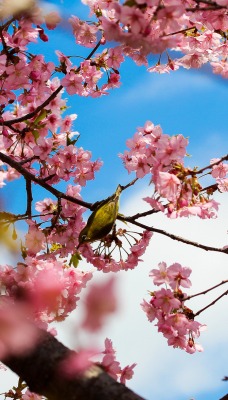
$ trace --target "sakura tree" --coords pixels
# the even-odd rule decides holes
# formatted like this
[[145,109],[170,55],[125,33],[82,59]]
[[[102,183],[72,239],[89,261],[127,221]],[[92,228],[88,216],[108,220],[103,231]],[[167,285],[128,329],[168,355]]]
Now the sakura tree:
[[[56,323],[64,321],[77,308],[84,290],[98,270],[110,278],[92,283],[84,296],[85,311],[77,331],[98,335],[107,315],[114,313],[118,307],[114,273],[131,270],[139,267],[143,255],[157,233],[175,241],[212,253],[228,254],[228,246],[217,247],[194,241],[150,224],[148,218],[161,214],[169,220],[196,218],[200,220],[215,219],[219,211],[218,195],[222,196],[228,189],[228,154],[215,157],[199,167],[188,167],[188,139],[181,134],[167,135],[161,127],[148,120],[127,140],[125,151],[118,155],[129,175],[128,182],[119,182],[117,190],[107,198],[89,202],[89,181],[94,180],[102,166],[102,160],[94,158],[90,150],[81,147],[79,134],[75,130],[77,114],[69,113],[66,97],[75,96],[99,98],[121,85],[121,65],[130,57],[137,65],[146,67],[149,73],[168,73],[181,68],[199,68],[208,62],[213,73],[228,77],[227,49],[228,0],[192,0],[81,0],[89,9],[89,21],[84,21],[74,15],[64,24],[72,28],[74,37],[81,50],[80,54],[64,54],[57,48],[50,62],[35,51],[37,42],[41,41],[49,45],[48,31],[56,29],[62,18],[55,11],[49,12],[33,1],[9,2],[4,0],[0,7],[1,24],[0,29],[1,48],[0,59],[1,87],[0,185],[3,191],[1,199],[0,228],[2,244],[14,253],[14,263],[0,265],[0,354],[2,362],[19,376],[18,386],[4,393],[4,398],[23,399],[142,399],[125,386],[127,380],[132,378],[136,364],[122,366],[117,358],[111,338],[104,338],[103,350],[92,346],[81,349],[69,350],[56,339],[57,331]],[[197,292],[191,289],[191,266],[181,265],[176,254],[176,262],[169,265],[164,258],[151,272],[148,281],[148,295],[141,299],[141,308],[148,320],[154,324],[170,346],[192,354],[204,351],[199,336],[206,326],[200,315],[227,295],[227,278]],[[151,194],[142,199],[148,206],[145,212],[136,211],[130,215],[123,215],[119,206],[119,196],[141,183],[147,185],[149,180]],[[16,213],[8,208],[5,198],[6,188],[19,179],[21,186],[19,196],[24,211]],[[202,308],[192,310],[190,300],[212,292],[219,287],[222,292]],[[153,65],[149,64],[151,54],[156,54],[158,61]],[[86,210],[93,212],[86,224]],[[23,222],[24,235],[20,233],[18,227]]]

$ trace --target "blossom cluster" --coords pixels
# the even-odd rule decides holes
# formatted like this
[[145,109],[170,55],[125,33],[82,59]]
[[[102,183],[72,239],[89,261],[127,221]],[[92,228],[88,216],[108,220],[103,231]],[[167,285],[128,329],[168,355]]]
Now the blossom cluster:
[[53,321],[63,321],[76,306],[81,291],[92,277],[92,273],[88,272],[84,272],[68,266],[62,262],[52,258],[46,260],[42,260],[37,257],[27,257],[24,263],[18,263],[17,270],[9,265],[0,266],[0,280],[2,296],[12,299],[28,306],[33,316],[33,320],[47,329],[49,323]]
[[[197,177],[197,169],[188,168],[184,166],[184,156],[187,154],[186,147],[189,141],[180,134],[174,136],[170,136],[164,133],[159,125],[155,126],[152,122],[147,121],[143,127],[139,127],[132,139],[128,139],[126,143],[129,149],[119,155],[123,162],[128,172],[135,172],[137,178],[142,178],[149,173],[150,179],[150,183],[154,184],[154,196],[144,198],[144,200],[150,204],[152,208],[166,213],[169,218],[185,217],[195,215],[203,219],[216,217],[216,212],[219,204],[214,199],[210,198],[209,193],[203,194],[201,186]],[[221,191],[226,191],[227,181],[224,177],[228,170],[228,164],[223,163],[216,159],[218,162],[215,166],[211,165],[212,170],[211,174],[213,178],[218,178],[217,180]]]
[[141,306],[147,317],[150,322],[157,320],[156,326],[167,340],[169,346],[182,349],[191,354],[195,353],[197,351],[204,351],[201,345],[195,342],[195,338],[200,337],[200,332],[204,330],[206,326],[194,320],[194,315],[193,311],[186,307],[185,304],[186,294],[182,292],[181,287],[188,288],[192,285],[189,279],[191,272],[190,268],[184,267],[177,263],[167,266],[165,262],[159,264],[158,269],[153,269],[150,273],[154,284],[158,286],[164,284],[165,288],[151,292],[151,298],[149,302],[143,299]]
[[[96,349],[81,349],[76,353],[71,355],[62,363],[60,367],[61,373],[70,377],[76,374],[81,374],[87,370],[91,367],[92,363],[91,359],[96,360],[96,364],[98,365],[114,379],[118,381],[123,384],[126,384],[126,381],[132,378],[134,373],[133,369],[135,368],[136,364],[128,365],[122,369],[120,363],[120,362],[116,360],[116,352],[110,339],[106,338],[105,341],[105,349],[101,352]],[[97,360],[100,359],[100,361]]]
[[127,380],[131,379],[134,373],[133,369],[135,368],[136,364],[128,365],[122,369],[119,362],[116,359],[116,352],[110,339],[106,339],[105,342],[105,349],[103,352],[104,356],[101,362],[102,368],[111,376],[116,380],[118,380],[123,384],[125,384]]
[[[91,0],[81,0],[90,7],[91,14],[96,16],[98,20],[96,27],[103,31],[104,38],[108,41],[113,41],[120,42],[123,48],[123,52],[134,59],[137,64],[147,64],[147,60],[146,56],[151,53],[157,54],[161,54],[170,48],[186,54],[172,60],[168,54],[166,63],[161,63],[160,58],[156,65],[147,69],[151,72],[156,72],[163,73],[178,69],[180,66],[186,68],[198,68],[209,61],[212,66],[214,73],[220,74],[225,77],[228,77],[227,53],[227,37],[228,17],[227,12],[228,4],[228,0],[218,0],[211,3],[211,7],[208,7],[208,2],[200,2],[200,7],[198,1],[182,0],[163,0],[162,2],[158,0],[135,0],[122,2],[114,0],[109,1]],[[76,39],[81,40],[81,34],[76,33]]]

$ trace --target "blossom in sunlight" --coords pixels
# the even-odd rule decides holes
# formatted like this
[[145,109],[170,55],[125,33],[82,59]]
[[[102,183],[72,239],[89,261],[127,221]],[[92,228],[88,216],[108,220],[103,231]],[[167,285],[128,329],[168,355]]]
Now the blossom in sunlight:
[[[228,164],[220,162],[219,164],[213,166],[212,169],[211,175],[215,178],[225,178],[227,173],[228,173]],[[211,164],[212,164],[219,161],[221,159],[216,158],[211,160]]]
[[156,183],[156,188],[159,194],[171,201],[176,200],[178,192],[178,190],[180,187],[181,182],[180,181],[176,176],[176,175],[168,173],[169,172],[160,172],[159,171],[158,176]]
[[191,273],[191,269],[180,265],[179,263],[175,263],[170,266],[168,266],[163,262],[158,264],[158,269],[153,269],[148,276],[152,277],[154,284],[159,285],[165,284],[166,287],[159,290],[150,292],[150,301],[143,300],[141,306],[147,317],[150,322],[157,320],[156,325],[159,331],[167,340],[169,346],[182,349],[189,353],[193,354],[197,351],[203,351],[202,346],[195,342],[195,338],[199,337],[201,331],[205,330],[206,326],[194,320],[194,314],[192,310],[185,306],[185,302],[188,296],[181,291],[180,286],[187,288],[191,287],[191,281],[188,279]]

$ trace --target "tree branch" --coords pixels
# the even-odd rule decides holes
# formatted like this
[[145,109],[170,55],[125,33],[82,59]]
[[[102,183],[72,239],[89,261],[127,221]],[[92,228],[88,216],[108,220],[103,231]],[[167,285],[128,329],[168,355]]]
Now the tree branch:
[[227,161],[228,159],[228,154],[226,154],[217,161],[199,170],[195,171],[194,170],[192,174],[200,174],[205,171],[205,170],[210,169],[214,166],[219,164],[224,161]]
[[[45,181],[41,179],[36,177],[31,173],[25,169],[22,165],[17,162],[10,157],[0,152],[0,160],[14,168],[26,178],[24,179],[28,179],[40,185],[59,199],[63,198],[73,203],[78,204],[91,210],[93,210],[96,203],[92,204],[73,197],[65,194],[61,192],[45,182]],[[218,248],[201,244],[181,237],[167,232],[163,230],[146,225],[139,222],[135,221],[134,217],[126,216],[118,214],[117,219],[124,221],[129,222],[136,226],[138,226],[145,230],[158,233],[166,236],[174,240],[177,240],[183,243],[197,247],[203,249],[207,251],[213,251],[220,252],[228,254],[228,248]]]
[[218,284],[217,284],[210,288],[203,291],[189,296],[184,299],[184,301],[189,300],[194,297],[206,294],[210,291],[211,291],[220,286],[224,284],[228,283],[228,280],[225,280],[223,281]]
[[223,297],[226,295],[228,295],[228,290],[226,291],[210,303],[206,306],[200,310],[198,312],[194,313],[194,317],[198,316],[200,314],[207,309],[213,305]]
[[58,198],[62,198],[85,207],[89,209],[92,209],[92,204],[90,203],[85,202],[81,200],[65,194],[61,192],[45,182],[45,181],[37,177],[24,168],[21,164],[14,160],[10,157],[0,152],[0,160],[9,165],[13,168],[15,169],[24,176],[24,178],[32,181],[38,184]]
[[142,228],[142,229],[161,234],[170,238],[192,246],[200,248],[207,251],[212,251],[221,252],[227,254],[228,254],[228,248],[218,248],[211,246],[204,245],[184,238],[170,233],[161,229],[156,228],[148,226],[144,224],[138,222],[129,217],[122,215],[118,215],[117,219],[131,223]]
[[[66,376],[60,366],[63,361],[68,359],[68,357],[75,354],[61,343],[57,339],[47,332],[40,330],[40,339],[33,350],[28,353],[22,354],[19,356],[10,356],[1,361],[27,383],[31,391],[47,397],[50,400],[125,400],[143,400],[143,398],[134,393],[125,386],[117,382],[106,373],[102,368],[95,364],[82,375],[76,375],[70,378]],[[37,379],[37,370],[39,373],[39,379]]]

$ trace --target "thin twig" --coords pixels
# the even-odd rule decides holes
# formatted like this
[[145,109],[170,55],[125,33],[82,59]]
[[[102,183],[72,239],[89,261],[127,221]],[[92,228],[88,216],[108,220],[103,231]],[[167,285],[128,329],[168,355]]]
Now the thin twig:
[[206,170],[208,169],[212,169],[212,167],[219,164],[224,161],[228,161],[228,154],[226,154],[226,155],[222,157],[217,161],[213,163],[212,163],[201,169],[196,171],[192,171],[191,175],[192,174],[194,175],[196,174],[200,174]]
[[210,303],[206,306],[200,310],[198,312],[194,313],[194,317],[198,316],[200,314],[207,309],[213,305],[223,297],[228,294],[228,290],[226,291],[217,298]]
[[184,301],[194,298],[194,297],[206,294],[210,291],[211,291],[220,286],[224,284],[228,283],[228,280],[225,280],[223,281],[218,284],[217,284],[210,288],[201,292],[191,295],[185,298]]
[[32,203],[33,199],[32,194],[32,188],[31,181],[30,179],[26,179],[26,186],[27,200],[27,204],[26,215],[27,215],[29,219],[31,219],[32,211]]
[[135,182],[139,179],[137,178],[134,179],[126,185],[125,186],[121,185],[121,187],[122,191],[135,184]]
[[204,245],[194,241],[189,240],[184,238],[170,233],[161,229],[156,228],[148,226],[144,224],[138,222],[129,217],[122,215],[119,214],[117,218],[118,219],[122,221],[130,222],[134,225],[138,226],[145,230],[158,233],[168,237],[174,240],[176,240],[186,244],[191,245],[195,247],[203,249],[207,251],[214,251],[223,253],[228,254],[228,248],[218,248],[211,246]]

